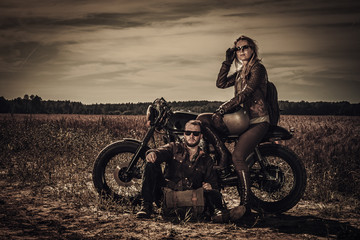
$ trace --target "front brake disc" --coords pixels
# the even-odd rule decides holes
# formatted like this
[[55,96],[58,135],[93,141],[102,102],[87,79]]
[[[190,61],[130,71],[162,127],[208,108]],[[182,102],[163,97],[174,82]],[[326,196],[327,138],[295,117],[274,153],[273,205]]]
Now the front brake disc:
[[114,174],[114,178],[116,182],[119,186],[123,186],[128,187],[134,184],[134,183],[135,182],[131,181],[132,177],[131,179],[127,181],[122,181],[124,180],[120,179],[120,175],[125,177],[125,175],[124,175],[128,164],[124,163],[115,168],[113,174]]

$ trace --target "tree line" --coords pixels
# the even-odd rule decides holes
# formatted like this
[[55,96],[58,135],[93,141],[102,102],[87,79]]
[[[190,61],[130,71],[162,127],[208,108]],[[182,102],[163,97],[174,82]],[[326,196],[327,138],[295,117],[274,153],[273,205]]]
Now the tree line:
[[[15,99],[8,100],[3,97],[0,97],[0,113],[18,113],[37,114],[41,113],[46,114],[92,114],[115,115],[144,115],[150,102],[136,103],[101,104],[83,104],[80,102],[64,101],[44,100],[40,97],[36,95],[25,95],[23,98],[19,97]],[[299,102],[279,101],[279,106],[283,115],[337,115],[360,116],[360,103],[352,104],[346,101],[338,102],[309,102],[303,101]],[[173,111],[187,111],[200,113],[207,112],[213,112],[223,103],[219,101],[174,101],[169,103]]]

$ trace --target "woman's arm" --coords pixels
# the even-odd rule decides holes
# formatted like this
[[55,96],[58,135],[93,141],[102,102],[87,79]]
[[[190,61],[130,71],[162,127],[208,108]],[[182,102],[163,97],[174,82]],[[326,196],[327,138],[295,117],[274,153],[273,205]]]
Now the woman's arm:
[[216,86],[219,88],[227,88],[235,85],[236,73],[233,74],[229,76],[228,75],[230,68],[230,66],[226,65],[225,62],[223,62],[219,72],[218,77],[216,82]]
[[216,86],[219,88],[227,88],[234,85],[235,83],[236,74],[232,74],[232,75],[228,77],[228,74],[231,67],[231,65],[235,58],[235,49],[233,48],[229,48],[226,52],[226,60],[223,62],[219,72],[218,77],[216,82]]
[[228,112],[239,106],[239,105],[247,100],[255,91],[260,85],[265,77],[266,73],[266,71],[265,67],[261,64],[255,64],[252,68],[250,72],[250,77],[246,84],[243,88],[242,91],[233,98],[226,102],[221,105],[217,111],[223,114]]

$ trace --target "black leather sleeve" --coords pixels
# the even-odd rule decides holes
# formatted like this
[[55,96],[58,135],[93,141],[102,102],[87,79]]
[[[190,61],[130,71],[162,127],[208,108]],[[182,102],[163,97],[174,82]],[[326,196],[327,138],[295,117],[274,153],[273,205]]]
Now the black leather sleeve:
[[233,86],[234,86],[235,82],[236,75],[235,73],[229,76],[228,75],[230,68],[231,65],[229,65],[225,62],[223,62],[219,72],[218,77],[216,82],[216,86],[219,88],[227,88]]
[[232,110],[237,107],[242,103],[246,101],[247,99],[251,97],[251,96],[260,85],[262,83],[262,79],[264,79],[266,74],[266,70],[264,66],[261,64],[255,64],[252,68],[250,72],[250,78],[246,81],[246,85],[245,85],[240,93],[233,98],[228,101],[224,103],[220,106],[224,111],[226,113]]

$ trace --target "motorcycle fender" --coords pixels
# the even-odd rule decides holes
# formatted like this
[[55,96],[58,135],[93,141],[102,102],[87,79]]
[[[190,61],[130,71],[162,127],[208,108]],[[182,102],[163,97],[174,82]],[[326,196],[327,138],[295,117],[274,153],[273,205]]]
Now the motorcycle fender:
[[[139,146],[143,145],[142,144],[142,141],[136,139],[130,138],[124,138],[119,142],[127,142],[138,145]],[[146,146],[142,146],[142,148],[146,150],[150,149],[150,146],[149,148],[146,144]]]
[[128,142],[135,143],[141,145],[142,142],[136,139],[130,138],[124,138],[124,139],[120,141],[124,142]]

